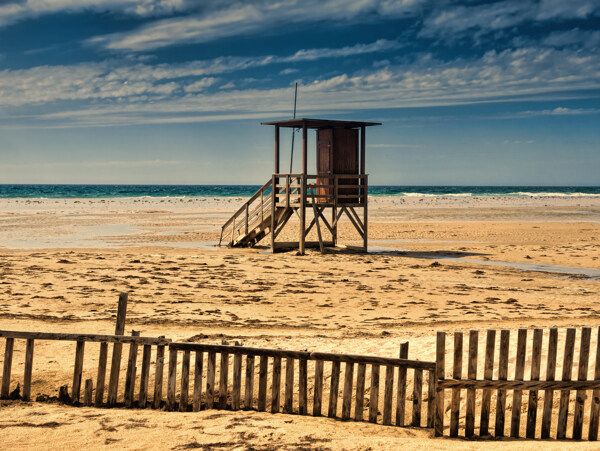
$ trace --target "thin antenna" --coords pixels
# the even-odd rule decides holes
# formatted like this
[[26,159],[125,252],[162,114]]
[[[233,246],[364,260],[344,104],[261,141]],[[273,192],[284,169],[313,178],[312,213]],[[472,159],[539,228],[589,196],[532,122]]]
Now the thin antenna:
[[[292,128],[291,152],[290,165],[290,169],[289,173],[291,174],[292,172],[293,158],[294,144],[295,132],[295,128]],[[297,92],[298,90],[298,84],[296,81],[295,85],[294,106],[293,115],[293,119],[297,118],[296,117]]]

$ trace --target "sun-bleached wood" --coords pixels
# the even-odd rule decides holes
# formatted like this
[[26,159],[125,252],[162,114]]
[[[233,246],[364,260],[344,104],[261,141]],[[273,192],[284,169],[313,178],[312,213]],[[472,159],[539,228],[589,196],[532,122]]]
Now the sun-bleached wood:
[[340,362],[332,362],[330,389],[329,403],[328,410],[328,417],[333,418],[337,416],[337,409],[339,390],[340,364]]
[[232,393],[232,410],[239,410],[241,401],[241,391],[242,369],[242,354],[234,354],[233,372]]
[[76,351],[73,377],[71,398],[73,403],[75,404],[79,403],[81,384],[83,365],[85,342],[79,340],[76,345]]
[[308,361],[305,359],[299,359],[299,400],[298,413],[301,415],[305,415],[309,412],[307,411],[308,407]]
[[324,361],[316,361],[315,364],[314,392],[313,405],[313,416],[321,416],[322,410],[323,384],[323,379]]
[[33,365],[34,343],[34,339],[27,339],[25,357],[24,375],[23,390],[22,397],[24,401],[29,401],[31,397],[31,382]]
[[364,417],[363,411],[364,409],[364,396],[365,392],[366,372],[366,364],[362,363],[359,363],[357,369],[357,378],[356,389],[355,408],[354,419],[357,421],[363,421]]
[[372,423],[376,423],[378,415],[379,393],[380,371],[380,366],[376,364],[371,366],[371,384],[370,388],[369,411],[369,416],[368,420]]
[[[534,381],[538,381],[540,378],[541,360],[541,356],[543,333],[542,329],[534,329],[531,359],[531,373],[530,380]],[[526,438],[535,438],[535,433],[537,417],[538,401],[538,390],[530,390],[529,393],[528,409],[527,414]]]
[[186,412],[188,407],[189,389],[190,360],[190,351],[184,351],[182,360],[181,371],[180,399],[179,404],[179,411]]
[[[487,330],[486,341],[484,367],[484,380],[491,380],[493,376],[495,346],[496,330]],[[492,390],[490,389],[483,389],[482,394],[481,412],[480,421],[480,436],[489,436],[489,421]]]
[[157,346],[157,351],[155,369],[155,381],[153,403],[153,408],[157,409],[160,408],[162,401],[162,392],[164,369],[164,357],[165,347],[166,346],[162,345]]
[[[406,400],[406,381],[407,369],[401,366],[398,370],[397,395],[396,414],[396,426],[404,426],[405,422]],[[409,346],[409,342],[405,342],[400,345],[399,359],[408,359]],[[435,399],[435,393],[433,393],[434,401]]]
[[220,365],[219,390],[219,409],[225,409],[227,404],[228,388],[229,359],[229,354],[225,353],[221,353]]
[[290,358],[287,358],[286,361],[285,386],[284,391],[284,400],[283,413],[293,413],[294,381],[294,359]]
[[412,417],[411,425],[414,427],[420,427],[421,423],[422,399],[422,391],[423,369],[414,369],[413,390]]
[[[593,390],[590,411],[590,415],[588,436],[588,440],[592,441],[596,441],[598,437],[598,430],[600,415],[600,388]],[[597,332],[597,342],[595,360],[594,380],[600,380],[600,326]]]
[[[557,355],[558,329],[552,327],[549,332],[547,365],[546,372],[546,381],[554,381],[556,369]],[[554,391],[553,389],[546,389],[544,395],[543,412],[541,430],[541,438],[546,439],[550,437]]]
[[[578,381],[583,381],[587,380],[587,374],[588,370],[591,332],[591,328],[587,327],[583,327],[581,332],[580,343],[579,363],[578,368]],[[580,440],[582,436],[584,409],[584,405],[587,395],[585,390],[577,390],[576,393],[575,406],[573,418],[573,427],[572,438],[575,440]]]
[[394,371],[395,367],[391,366],[386,366],[385,380],[384,391],[383,419],[382,420],[384,425],[391,425],[392,419],[393,388],[394,378]]
[[216,366],[216,352],[209,352],[207,359],[207,371],[206,394],[207,408],[212,409],[214,405],[215,397],[215,388]]
[[273,357],[272,379],[271,402],[271,412],[276,413],[280,411],[280,404],[281,382],[281,357]]
[[[459,387],[452,390],[450,417],[449,437],[457,437],[459,429],[460,403],[460,397],[461,391]],[[454,332],[454,343],[453,366],[452,377],[455,379],[462,379],[463,342],[463,332]]]
[[[519,329],[518,332],[516,361],[514,379],[518,381],[523,380],[524,376],[526,352],[527,329]],[[511,421],[510,436],[515,438],[519,437],[521,414],[522,390],[515,390],[513,393],[513,403],[511,415]]]
[[[508,362],[510,338],[510,331],[502,329],[500,339],[499,367],[498,376],[499,381],[506,381],[508,376]],[[499,388],[497,392],[496,417],[495,426],[495,437],[504,437],[505,418],[506,398],[506,388]]]
[[[128,363],[126,371],[125,389],[124,396],[124,402],[126,407],[131,407],[133,403],[136,375],[136,369],[137,357],[138,345],[135,343],[131,343],[129,350]],[[132,330],[132,336],[139,336],[141,332]]]
[[259,365],[259,377],[258,398],[257,409],[260,411],[264,411],[266,408],[267,382],[268,370],[268,356],[260,356]]
[[244,398],[244,408],[248,410],[252,408],[253,402],[254,379],[255,369],[255,360],[254,356],[250,355],[246,357],[245,387]]
[[201,407],[202,382],[203,362],[203,353],[199,351],[195,351],[194,374],[193,397],[192,407],[194,412],[200,411]]
[[169,352],[168,378],[167,385],[167,410],[174,410],[176,398],[176,382],[177,356],[178,354],[176,349],[170,349]]
[[151,356],[151,345],[144,345],[142,355],[142,365],[140,379],[140,388],[138,398],[138,407],[142,408],[146,408],[147,404],[148,394],[149,377]]
[[[564,357],[563,362],[562,381],[571,381],[572,375],[572,370],[576,332],[575,328],[569,328],[566,335]],[[559,409],[557,423],[557,439],[562,439],[566,438],[566,432],[568,416],[568,410],[570,393],[570,389],[563,389],[560,394]]]
[[444,390],[440,385],[440,381],[445,378],[445,361],[446,333],[442,331],[438,331],[436,335],[436,356],[435,369],[437,382],[436,389],[435,417],[434,428],[434,434],[437,438],[443,435],[444,425]]
[[346,420],[350,419],[351,413],[351,406],[352,398],[353,384],[354,364],[345,363],[345,367],[344,384],[343,388],[342,409],[342,419]]

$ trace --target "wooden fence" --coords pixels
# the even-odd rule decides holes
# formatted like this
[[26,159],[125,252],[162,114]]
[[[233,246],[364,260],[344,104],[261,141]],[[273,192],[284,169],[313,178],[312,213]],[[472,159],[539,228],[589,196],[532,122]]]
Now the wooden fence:
[[[414,370],[411,426],[433,426],[435,382],[435,362],[425,362],[407,359],[408,342],[401,347],[401,358],[388,358],[368,356],[292,351],[244,347],[185,343],[170,343],[169,348],[169,364],[167,390],[167,409],[184,411],[208,408],[254,409],[261,411],[281,412],[317,416],[323,415],[323,397],[328,400],[326,413],[328,417],[349,420],[363,421],[366,413],[369,422],[402,426],[406,424],[407,384],[407,370]],[[422,420],[423,400],[423,371],[428,373],[428,392],[424,425]],[[383,399],[379,398],[381,366],[385,368]],[[194,353],[192,396],[190,400],[191,353]],[[179,352],[183,353],[179,381],[177,375]],[[341,366],[344,362],[343,386],[340,393]],[[370,386],[365,388],[368,372],[370,376]],[[325,383],[328,374],[329,384]],[[215,384],[219,381],[218,390]]]
[[[554,328],[548,330],[534,329],[528,346],[528,330],[522,329],[518,330],[516,348],[511,353],[511,339],[509,330],[501,330],[498,346],[496,342],[497,330],[487,330],[484,352],[483,379],[478,368],[479,344],[479,331],[469,331],[468,353],[466,379],[463,372],[463,332],[455,332],[454,338],[452,378],[445,379],[446,334],[442,331],[437,333],[436,364],[437,384],[435,426],[435,435],[459,436],[459,428],[464,429],[464,437],[471,438],[478,432],[479,436],[502,436],[549,439],[552,435],[558,439],[572,438],[578,440],[585,436],[590,440],[597,440],[600,409],[600,327],[596,336],[596,356],[592,379],[588,379],[591,338],[591,328],[583,327],[579,334],[579,345],[576,346],[576,329],[570,328],[560,332],[564,350],[561,367],[562,379],[556,380],[559,345],[559,330]],[[578,349],[577,379],[572,381],[573,365],[576,349]],[[464,406],[464,422],[461,415],[461,390],[467,391]],[[450,406],[445,406],[445,390],[451,390]],[[509,381],[509,361],[514,363],[514,378]],[[449,428],[444,427],[445,413],[449,409],[450,413]],[[545,362],[542,364],[543,336],[546,335]],[[511,393],[512,408],[507,410],[507,400]],[[489,418],[495,409],[493,428]],[[476,404],[480,405],[480,416],[476,415]],[[541,368],[545,368],[544,379],[541,378]],[[532,352],[526,353],[529,346]],[[525,399],[523,391],[528,392]],[[510,418],[506,417],[510,409]],[[572,390],[576,396],[571,397]]]

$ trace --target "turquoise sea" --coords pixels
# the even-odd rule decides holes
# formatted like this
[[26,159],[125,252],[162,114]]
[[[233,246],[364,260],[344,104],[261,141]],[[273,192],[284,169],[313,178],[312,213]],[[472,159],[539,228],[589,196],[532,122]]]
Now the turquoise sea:
[[[70,184],[58,185],[44,184],[0,184],[0,198],[104,198],[127,197],[247,197],[252,195],[259,189],[261,185],[80,185]],[[600,186],[580,186],[574,187],[560,186],[404,186],[370,185],[369,194],[373,196],[393,196],[418,197],[447,196],[451,197],[468,196],[562,197],[588,196],[593,197],[600,196]]]

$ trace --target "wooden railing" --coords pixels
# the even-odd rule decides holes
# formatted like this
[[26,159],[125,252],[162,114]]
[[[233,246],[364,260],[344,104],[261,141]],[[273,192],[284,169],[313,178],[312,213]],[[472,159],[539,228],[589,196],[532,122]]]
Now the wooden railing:
[[[347,203],[361,205],[367,203],[367,175],[351,174],[313,175],[293,174],[274,174],[273,177],[275,185],[276,207],[298,206],[304,200],[305,205],[318,204],[316,205],[328,204],[333,205]],[[304,192],[304,199],[301,198]]]
[[[564,335],[564,350],[562,368],[562,380],[555,381],[556,376],[559,332],[555,327],[547,332],[547,354],[545,365],[542,365],[542,344],[544,333],[543,329],[534,329],[531,344],[529,380],[524,380],[527,357],[527,329],[518,330],[513,380],[509,380],[510,331],[502,330],[500,334],[497,371],[495,376],[494,367],[496,348],[496,330],[488,330],[486,336],[483,373],[483,379],[478,378],[477,366],[479,343],[478,331],[469,331],[467,377],[463,379],[463,332],[455,332],[454,337],[452,379],[445,379],[445,333],[437,332],[437,382],[435,435],[440,436],[446,433],[452,437],[458,436],[461,423],[467,438],[474,437],[477,429],[480,437],[492,435],[490,417],[492,396],[495,392],[495,418],[493,433],[494,437],[503,437],[507,433],[505,429],[507,404],[507,396],[512,390],[512,403],[509,432],[510,437],[550,438],[553,421],[557,439],[571,438],[577,440],[581,439],[585,431],[589,440],[597,440],[600,415],[600,328],[597,336],[595,366],[592,380],[588,380],[591,328],[583,327],[579,335],[577,380],[572,381],[573,363],[576,346],[576,329],[569,327]],[[450,411],[450,422],[448,430],[444,429],[444,390],[451,390]],[[466,390],[466,399],[464,423],[460,420],[461,390]],[[571,391],[576,391],[572,411],[572,428],[568,431]],[[476,426],[476,414],[477,396],[481,404],[479,420]],[[585,415],[586,400],[591,392],[592,397],[588,405],[589,415]],[[541,370],[545,366],[545,380],[541,380]],[[527,402],[523,398],[523,390],[528,392]],[[543,406],[539,400],[542,389]],[[559,391],[561,396],[556,401],[555,396]],[[542,427],[538,428],[540,414]]]
[[[414,372],[411,426],[422,426],[423,394],[423,371],[429,373],[426,418],[426,425],[432,428],[435,387],[435,363],[404,359],[325,353],[186,343],[170,343],[169,348],[169,364],[167,398],[168,410],[195,411],[205,408],[255,409],[261,411],[281,412],[317,416],[323,415],[323,398],[328,399],[326,414],[330,417],[338,417],[344,420],[363,421],[366,409],[368,421],[375,423],[405,425],[407,374],[408,368]],[[379,395],[381,365],[385,367],[385,384],[382,403]],[[190,399],[191,357],[194,353],[192,395]],[[344,363],[343,387],[340,394],[341,363]],[[177,373],[179,353],[183,353],[179,379]],[[367,370],[370,376],[370,386],[365,389]],[[408,355],[408,343],[401,350],[401,354]],[[329,373],[329,385],[323,382]],[[392,417],[395,405],[395,422]],[[394,391],[394,377],[396,373],[396,383]],[[365,393],[369,397],[365,403]],[[284,379],[282,387],[282,372]]]

